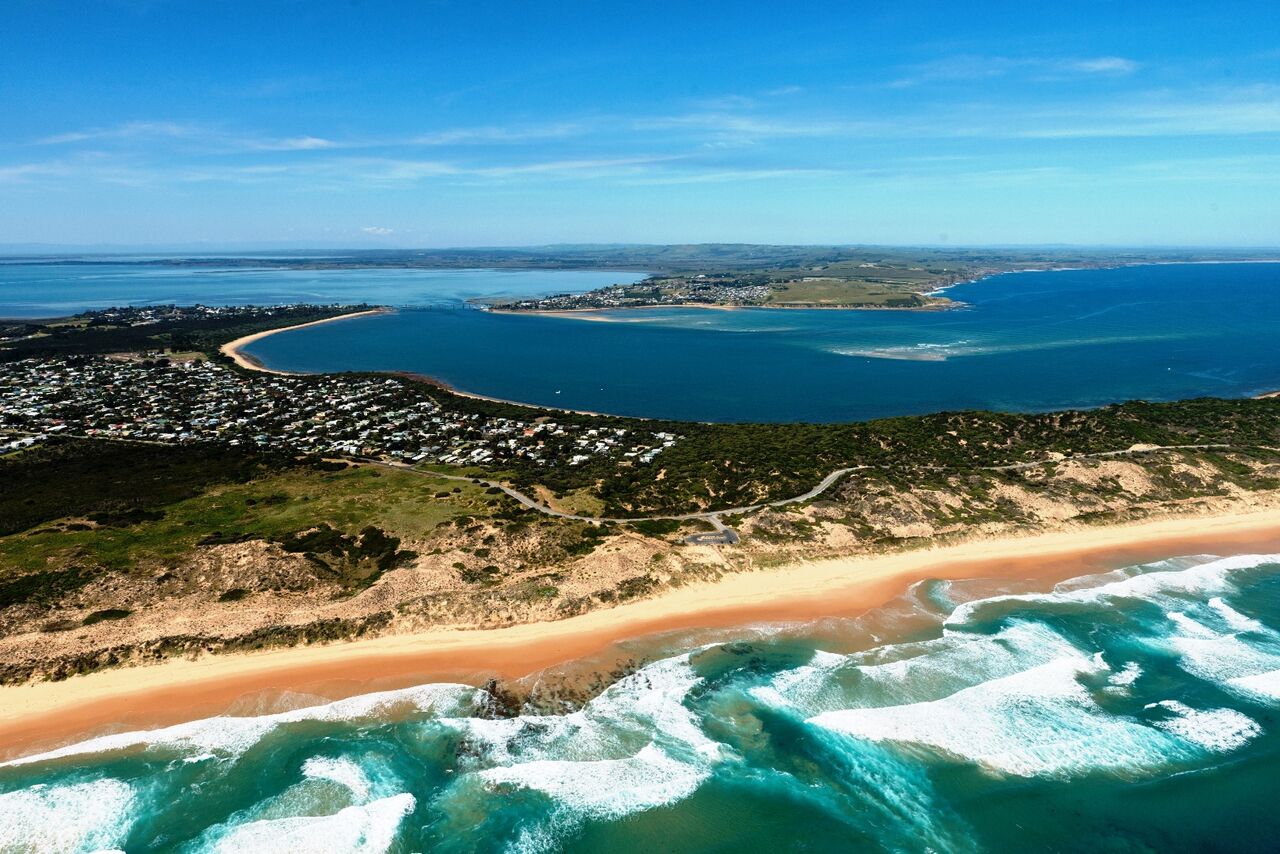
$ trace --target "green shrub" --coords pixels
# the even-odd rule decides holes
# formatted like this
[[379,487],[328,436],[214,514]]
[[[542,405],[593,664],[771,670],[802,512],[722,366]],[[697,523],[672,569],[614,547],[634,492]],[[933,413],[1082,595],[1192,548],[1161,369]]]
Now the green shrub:
[[133,612],[127,609],[105,609],[93,612],[83,619],[83,625],[87,626],[106,621],[120,620],[129,617]]

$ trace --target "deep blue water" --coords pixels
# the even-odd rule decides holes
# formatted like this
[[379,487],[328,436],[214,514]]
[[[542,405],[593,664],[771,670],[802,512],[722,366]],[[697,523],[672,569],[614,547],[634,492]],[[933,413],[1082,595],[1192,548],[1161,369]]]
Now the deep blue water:
[[127,264],[46,266],[0,263],[0,317],[56,315],[119,304],[178,303],[368,302],[403,307],[401,313],[282,333],[257,342],[248,350],[272,367],[293,370],[404,370],[435,376],[465,391],[538,404],[633,415],[705,420],[836,421],[964,408],[1030,411],[1093,406],[1134,398],[1164,400],[1206,395],[1241,397],[1280,388],[1280,264],[1169,265],[1003,275],[950,290],[967,308],[940,312],[664,309],[597,313],[589,320],[487,313],[464,308],[466,299],[586,290],[616,281],[640,279],[642,273],[534,271],[336,270],[315,271],[160,268]]
[[938,312],[799,310],[649,309],[592,314],[596,321],[458,310],[413,310],[282,333],[256,342],[247,350],[271,367],[294,371],[403,370],[434,376],[468,392],[531,403],[628,415],[715,421],[840,421],[964,408],[1027,411],[1096,406],[1129,399],[1169,400],[1200,396],[1246,396],[1280,388],[1280,264],[1156,265],[1150,267],[1009,274],[953,288],[948,294],[968,307]]

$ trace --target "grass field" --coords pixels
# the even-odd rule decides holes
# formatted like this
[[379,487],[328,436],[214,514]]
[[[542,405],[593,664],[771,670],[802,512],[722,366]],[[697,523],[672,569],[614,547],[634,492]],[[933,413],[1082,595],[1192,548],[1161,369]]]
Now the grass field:
[[436,479],[418,474],[362,466],[331,472],[302,469],[275,474],[245,483],[215,485],[199,495],[160,508],[163,517],[121,527],[90,526],[75,520],[40,527],[31,531],[0,538],[0,565],[11,571],[31,571],[53,564],[90,564],[118,570],[181,558],[203,539],[215,535],[275,539],[325,523],[341,532],[354,535],[369,524],[400,538],[422,539],[439,525],[459,516],[487,517],[509,499],[486,493],[484,486]]
[[561,496],[557,496],[549,489],[545,487],[537,487],[535,491],[535,497],[554,509],[572,514],[588,516],[602,516],[606,508],[604,502],[590,488],[582,488],[570,491]]
[[773,305],[801,304],[808,305],[901,307],[903,302],[926,304],[947,302],[940,299],[925,298],[918,295],[909,282],[886,279],[868,279],[850,280],[831,277],[808,277],[779,284],[766,300]]

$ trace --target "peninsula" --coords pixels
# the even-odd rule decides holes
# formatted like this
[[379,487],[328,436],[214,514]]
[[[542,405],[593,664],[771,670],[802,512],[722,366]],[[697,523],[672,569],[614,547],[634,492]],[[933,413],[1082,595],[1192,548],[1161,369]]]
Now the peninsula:
[[842,424],[701,424],[587,415],[474,399],[407,377],[382,374],[277,375],[232,361],[222,350],[245,335],[373,310],[370,306],[296,306],[272,309],[148,308],[111,310],[11,333],[0,345],[0,563],[0,681],[13,685],[180,657],[249,652],[330,641],[563,620],[745,573],[834,559],[868,562],[961,543],[1086,534],[1163,519],[1200,531],[1198,520],[1240,515],[1262,520],[1280,504],[1280,399],[1199,400],[1038,414],[959,412]]

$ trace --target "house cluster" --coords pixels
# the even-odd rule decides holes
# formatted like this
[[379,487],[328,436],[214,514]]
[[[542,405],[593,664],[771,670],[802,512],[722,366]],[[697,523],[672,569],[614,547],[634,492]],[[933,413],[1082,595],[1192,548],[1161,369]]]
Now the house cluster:
[[0,444],[28,442],[31,438],[64,435],[180,443],[214,441],[315,454],[385,458],[405,461],[487,466],[525,460],[540,465],[580,465],[603,455],[623,463],[647,463],[679,439],[674,434],[561,421],[544,415],[523,420],[447,410],[423,386],[395,377],[244,375],[211,362],[117,361],[94,357],[26,359],[0,365]]
[[746,282],[730,277],[699,276],[653,279],[636,284],[614,285],[580,294],[559,294],[539,299],[523,300],[503,305],[502,309],[517,310],[550,311],[620,308],[647,306],[704,304],[721,305],[759,305],[766,301],[772,290],[769,284]]
[[191,306],[157,305],[134,307],[117,307],[87,312],[78,316],[90,326],[143,326],[166,322],[233,318],[237,320],[252,320],[279,316],[302,310],[312,310],[323,307],[310,304],[212,306],[199,304]]

